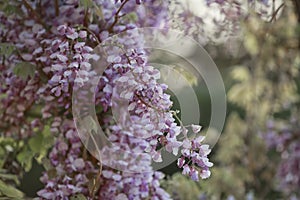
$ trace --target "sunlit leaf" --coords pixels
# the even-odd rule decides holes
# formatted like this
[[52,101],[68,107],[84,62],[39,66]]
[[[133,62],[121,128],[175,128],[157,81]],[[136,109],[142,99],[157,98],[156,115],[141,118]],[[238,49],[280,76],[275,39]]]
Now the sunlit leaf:
[[43,147],[43,135],[41,134],[37,134],[37,135],[31,138],[30,137],[29,143],[28,141],[29,146],[34,153],[39,153]]
[[22,199],[20,198],[24,197],[24,195],[21,191],[12,186],[8,185],[4,182],[0,180],[0,192],[6,196],[11,198],[14,199]]
[[80,0],[79,3],[79,4],[85,8],[86,9],[87,9],[93,6],[93,1],[91,0]]
[[0,173],[0,179],[5,180],[12,180],[17,184],[19,184],[20,183],[18,177],[16,175],[12,174],[8,174]]
[[235,67],[232,71],[231,74],[231,75],[234,80],[241,81],[245,81],[249,80],[250,76],[249,71],[246,67],[240,66]]
[[82,194],[77,194],[73,196],[69,199],[72,200],[86,200],[87,198]]
[[94,6],[95,14],[102,19],[104,18],[102,10],[102,8],[96,5],[95,4],[94,2]]
[[165,180],[162,184],[165,189],[171,194],[175,194],[177,198],[175,199],[193,200],[198,199],[201,193],[200,188],[198,187],[196,182],[192,181],[187,177],[183,175],[180,173],[175,173],[171,178],[166,181]]
[[33,153],[38,155],[38,157],[36,158],[39,163],[42,163],[42,159],[47,155],[48,150],[53,144],[53,138],[50,132],[50,128],[47,124],[47,126],[45,126],[43,131],[41,132],[43,133],[37,133],[34,137],[30,138],[28,144]]
[[255,36],[255,35],[248,33],[246,33],[244,39],[244,45],[246,49],[247,49],[250,54],[255,55],[258,53],[259,49],[258,41],[257,40]]

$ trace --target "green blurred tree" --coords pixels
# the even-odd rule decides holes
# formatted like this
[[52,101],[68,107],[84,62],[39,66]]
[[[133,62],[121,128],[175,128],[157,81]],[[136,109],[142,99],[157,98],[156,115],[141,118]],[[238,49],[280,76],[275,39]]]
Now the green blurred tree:
[[[299,76],[300,60],[299,48],[300,40],[299,28],[300,16],[299,2],[295,0],[293,5],[291,1],[285,1],[278,9],[274,11],[270,21],[264,21],[256,14],[252,13],[243,23],[242,29],[244,36],[240,51],[246,55],[238,59],[238,65],[230,67],[230,77],[231,83],[229,83],[228,99],[229,103],[238,107],[237,111],[232,111],[226,121],[226,127],[217,145],[212,158],[215,164],[212,170],[212,178],[200,183],[201,193],[206,194],[207,198],[212,200],[227,199],[230,195],[237,199],[246,199],[247,194],[253,193],[256,199],[285,199],[290,198],[293,192],[288,194],[284,193],[278,189],[278,180],[276,176],[276,170],[280,158],[279,155],[267,149],[263,134],[268,120],[280,115],[288,117],[290,112],[299,100],[299,93],[297,90],[297,81]],[[179,187],[177,193],[181,192]],[[281,17],[275,16],[281,14]],[[193,192],[192,188],[189,192]],[[177,199],[185,199],[181,197]]]

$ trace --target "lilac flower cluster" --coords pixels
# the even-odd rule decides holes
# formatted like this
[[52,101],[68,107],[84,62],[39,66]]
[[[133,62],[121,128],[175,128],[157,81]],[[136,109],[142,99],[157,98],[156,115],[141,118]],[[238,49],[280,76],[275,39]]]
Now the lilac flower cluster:
[[104,170],[102,175],[106,178],[104,186],[101,187],[99,194],[99,199],[112,199],[121,200],[140,199],[144,199],[150,196],[152,200],[167,200],[171,199],[169,194],[164,191],[160,186],[159,180],[160,180],[165,176],[160,172],[136,173],[137,174],[127,173],[121,173],[115,172],[108,170]]
[[255,13],[268,22],[272,17],[272,7],[275,8],[281,4],[281,1],[259,0],[209,0],[203,1],[187,0],[185,1],[177,0],[170,2],[171,9],[169,10],[170,16],[168,23],[168,26],[180,30],[200,43],[200,44],[205,45],[208,43],[223,44],[230,48],[230,53],[236,52],[237,42],[240,42],[239,38],[243,33],[241,27],[242,27],[241,23],[242,21]]
[[[124,49],[130,49],[130,47],[134,47],[134,50],[124,51],[123,49],[107,48],[108,55],[114,55],[114,57],[108,56],[107,63],[113,63],[110,67],[106,69],[104,75],[101,79],[107,81],[102,85],[103,91],[99,97],[102,103],[107,102],[106,108],[111,107],[115,118],[117,117],[117,124],[110,126],[110,132],[109,139],[113,147],[104,147],[102,150],[102,162],[107,165],[118,170],[106,169],[103,175],[106,179],[108,176],[111,180],[102,186],[102,188],[108,188],[106,184],[113,185],[127,185],[127,179],[121,179],[132,174],[131,179],[136,179],[139,184],[141,177],[153,177],[153,170],[151,166],[151,158],[156,162],[162,162],[161,150],[156,147],[161,146],[171,153],[177,155],[183,143],[178,140],[178,136],[186,130],[175,122],[174,111],[170,111],[172,104],[170,97],[165,92],[168,87],[164,84],[159,84],[160,72],[151,66],[147,65],[146,53],[140,48],[141,44],[137,42],[141,38],[129,37],[135,33],[134,30],[124,38],[120,37],[116,39],[118,41],[107,41],[108,44],[114,44],[118,46],[124,45]],[[153,196],[159,199],[169,199],[168,195],[160,189],[148,190],[151,185],[151,179],[146,178],[144,182],[146,191],[138,187],[134,193],[129,189],[124,189],[120,195],[125,199],[139,199],[144,195],[155,194],[156,191],[162,194]],[[205,145],[201,146],[201,141],[197,141],[194,147],[201,155],[205,165],[198,164],[199,170],[201,169],[201,176],[206,178],[211,174],[206,166],[211,166],[206,156],[210,152]],[[105,192],[100,190],[100,194],[102,198],[119,198],[118,193],[114,193],[119,190],[112,187],[113,191]],[[195,133],[200,131],[199,126],[192,125]],[[125,62],[130,59],[130,64]],[[196,181],[195,175],[193,176]]]
[[74,85],[68,86],[74,82],[76,83],[83,84],[96,74],[92,71],[90,61],[91,59],[96,60],[100,59],[98,55],[92,53],[93,49],[86,45],[87,32],[85,31],[77,31],[73,28],[68,27],[64,25],[58,27],[59,34],[60,34],[66,37],[62,39],[56,39],[52,42],[50,47],[53,52],[50,56],[52,60],[50,70],[54,73],[48,84],[51,86],[51,92],[57,97],[61,96],[62,93],[68,93],[73,86]]
[[140,4],[135,4],[134,1],[129,1],[124,7],[124,12],[127,13],[135,14],[137,18],[135,24],[135,26],[140,27],[150,27],[167,28],[168,26],[168,22],[169,18],[168,13],[169,7],[169,3],[165,1],[149,0],[142,0],[144,1],[140,1],[139,0]]
[[138,66],[118,79],[117,80],[117,90],[122,91],[118,97],[129,101],[130,120],[126,117],[121,117],[119,124],[121,125],[121,129],[127,131],[122,134],[129,133],[136,138],[147,139],[148,144],[140,148],[150,153],[155,161],[162,161],[161,156],[159,151],[156,151],[157,141],[165,132],[166,136],[166,150],[177,155],[178,149],[181,145],[181,142],[177,141],[176,137],[180,134],[180,127],[175,123],[171,123],[175,121],[169,109],[172,104],[170,100],[170,96],[163,92],[167,89],[166,85],[158,84],[157,80],[160,76],[160,72],[151,66]]
[[270,149],[275,149],[280,155],[281,159],[278,167],[277,172],[280,182],[280,188],[284,191],[290,192],[291,191],[296,191],[300,186],[300,170],[299,166],[300,160],[300,135],[298,123],[298,118],[293,117],[290,121],[288,126],[287,123],[282,124],[277,121],[269,121],[267,125],[267,132],[264,137],[267,144]]
[[82,194],[88,197],[90,194],[88,186],[90,181],[93,180],[91,177],[96,177],[97,171],[94,164],[82,157],[83,147],[82,143],[77,133],[73,122],[69,120],[62,121],[60,118],[56,118],[52,124],[51,131],[52,129],[53,134],[59,134],[59,136],[56,140],[55,144],[50,153],[49,158],[51,163],[50,167],[47,172],[45,172],[41,178],[41,181],[45,184],[45,188],[36,193],[41,197],[45,199],[68,199],[67,197],[77,194]]
[[[41,180],[46,186],[37,193],[42,199],[69,199],[72,195],[81,193],[91,199],[90,183],[97,175],[97,163],[84,149],[76,130],[71,115],[72,89],[76,86],[80,86],[89,81],[96,75],[96,71],[92,67],[90,61],[96,60],[100,57],[93,53],[93,48],[113,35],[142,26],[167,27],[167,4],[162,1],[149,0],[139,1],[105,1],[101,0],[93,1],[93,6],[88,8],[81,6],[79,0],[54,1],[46,0],[39,3],[25,0],[16,4],[20,11],[20,15],[8,15],[0,11],[0,21],[3,26],[0,30],[1,42],[8,42],[16,45],[13,53],[0,57],[1,80],[0,91],[0,111],[5,110],[0,115],[0,127],[5,136],[19,139],[24,138],[28,139],[43,130],[44,123],[52,122],[51,131],[55,138],[55,144],[48,155],[50,163]],[[154,171],[151,165],[152,161],[158,162],[162,161],[160,146],[176,156],[182,147],[183,156],[188,164],[182,165],[185,174],[189,174],[196,181],[199,173],[202,178],[207,178],[210,174],[208,167],[212,165],[206,158],[210,151],[206,145],[202,145],[202,139],[197,139],[180,141],[178,137],[186,132],[186,128],[177,124],[171,106],[170,96],[166,93],[167,85],[158,83],[160,72],[147,64],[147,55],[143,49],[143,38],[137,37],[132,31],[127,38],[117,41],[126,48],[119,50],[116,45],[109,53],[107,59],[108,66],[105,70],[96,89],[96,105],[103,108],[98,115],[105,114],[109,115],[116,105],[119,110],[118,124],[103,118],[98,119],[110,130],[109,139],[113,147],[106,147],[103,151],[103,163],[111,167],[104,167],[99,181],[100,185],[96,195],[99,199],[170,199],[169,195],[160,186],[159,181],[164,178],[162,173]],[[129,13],[136,14],[137,19],[128,18]],[[123,107],[116,103],[127,101],[127,106]],[[199,132],[198,127],[193,125],[194,132]],[[27,76],[22,78],[22,72]]]
[[[183,174],[186,175],[190,176],[193,180],[197,181],[199,180],[199,176],[203,179],[204,179],[208,178],[211,174],[209,167],[213,167],[213,163],[211,163],[207,157],[207,156],[211,151],[208,145],[202,143],[205,138],[204,136],[199,136],[193,139],[185,138],[183,141],[183,149],[181,150],[182,154],[182,156],[178,159],[177,163],[178,167],[183,168]],[[201,127],[196,125],[192,125],[192,129],[194,133],[198,133],[199,132]]]
[[35,63],[31,62],[36,58],[36,49],[43,34],[44,30],[42,26],[27,17],[23,18],[19,15],[7,17],[3,12],[0,12],[0,22],[2,26],[0,30],[0,37],[2,42],[4,42],[13,44],[12,49],[13,51],[6,55],[0,57],[0,66],[1,70],[0,79],[2,84],[0,84],[1,101],[0,108],[1,112],[0,113],[1,123],[0,121],[1,134],[18,139],[25,138],[34,135],[34,129],[42,129],[43,126],[40,118],[28,118],[28,113],[34,113],[35,108],[39,103],[39,96],[36,91],[42,86],[42,81],[38,72],[38,71],[33,68]]
[[[38,98],[38,96],[36,93],[39,87],[39,81],[36,77],[30,80],[26,81],[19,77],[15,75],[10,71],[6,69],[3,65],[2,68],[3,72],[0,76],[1,85],[0,88],[0,93],[4,95],[0,97],[0,110],[4,110],[0,114],[0,120],[1,118],[0,127],[3,132],[6,136],[13,137],[17,139],[25,138],[33,135],[33,129],[41,127],[41,120],[37,118],[32,120],[26,119],[26,114],[30,111],[32,106]],[[22,124],[22,126],[18,125]]]
[[[240,20],[245,17],[245,12],[242,8],[245,2],[239,1],[226,1],[222,0],[212,1],[207,1],[207,4],[204,3],[198,7],[193,5],[199,5],[201,2],[197,3],[194,1],[188,0],[190,1],[175,1],[171,4],[174,9],[171,9],[170,15],[172,16],[170,20],[171,27],[181,30],[187,35],[193,38],[201,44],[205,46],[208,42],[219,43],[226,43],[226,39],[240,34]],[[200,9],[201,7],[205,8],[206,5],[208,9]]]

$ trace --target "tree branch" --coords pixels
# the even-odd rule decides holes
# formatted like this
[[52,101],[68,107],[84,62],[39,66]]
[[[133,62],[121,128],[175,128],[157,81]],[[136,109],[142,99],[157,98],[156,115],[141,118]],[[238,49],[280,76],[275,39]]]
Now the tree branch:
[[280,10],[281,9],[286,5],[283,3],[273,12],[272,17],[270,21],[271,22],[274,20],[276,20],[276,17],[278,13]]
[[121,5],[115,14],[114,21],[107,30],[110,32],[113,32],[113,28],[116,24],[118,22],[120,15],[119,17],[119,13],[120,13],[122,9],[129,0],[125,0]]
[[[295,12],[297,16],[298,20],[298,26],[300,26],[300,1],[298,0],[293,0],[293,3],[295,7]],[[300,50],[300,34],[298,31],[299,36],[298,37],[298,47]]]
[[55,12],[56,16],[59,16],[59,4],[58,0],[55,0]]
[[47,28],[46,24],[41,20],[42,18],[40,16],[32,7],[27,1],[28,0],[22,0],[22,1],[29,12],[30,13],[36,18],[37,22],[38,22],[42,25],[43,25],[45,29]]

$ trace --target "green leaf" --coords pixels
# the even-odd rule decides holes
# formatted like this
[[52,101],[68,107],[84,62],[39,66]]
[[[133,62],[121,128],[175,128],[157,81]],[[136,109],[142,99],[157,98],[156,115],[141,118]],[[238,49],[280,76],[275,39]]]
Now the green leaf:
[[241,81],[248,81],[250,78],[250,73],[248,69],[246,67],[242,66],[237,66],[232,70],[231,75],[234,80]]
[[8,185],[4,182],[0,180],[0,192],[6,196],[11,198],[14,199],[20,199],[24,197],[24,195],[21,191],[17,189],[12,186]]
[[28,62],[22,62],[17,64],[16,64],[13,70],[14,74],[22,78],[23,79],[27,79],[28,77],[28,76],[32,78],[34,76],[35,72],[35,65],[32,64]]
[[0,55],[10,56],[15,49],[15,48],[12,44],[6,43],[0,43]]
[[36,158],[39,163],[42,163],[43,158],[47,155],[48,149],[52,146],[53,142],[53,136],[51,135],[50,128],[48,125],[46,125],[42,133],[38,133],[33,137],[30,139],[28,143],[30,148],[34,154],[38,154],[39,156]]
[[51,170],[53,166],[51,164],[50,159],[46,158],[48,157],[43,157],[41,160],[41,162],[43,166],[45,169],[45,171],[47,171]]
[[[44,137],[49,139],[49,137],[53,138],[52,137],[50,129],[50,126],[48,125],[47,124],[44,128],[42,133]],[[49,141],[46,142],[49,143]]]
[[17,1],[1,0],[0,3],[0,10],[3,11],[6,16],[8,16],[12,14],[17,15],[19,15],[23,12],[20,12],[20,7],[19,9],[20,4],[21,3]]
[[102,13],[102,8],[94,4],[95,12],[96,15],[102,19],[104,19],[103,12]]
[[40,153],[41,149],[42,151],[43,145],[43,136],[42,134],[38,134],[34,136],[35,137],[30,138],[28,143],[30,148],[31,149],[33,153]]
[[10,15],[14,13],[18,13],[15,11],[17,11],[17,7],[13,5],[8,4],[8,6],[7,4],[3,10],[6,15]]
[[0,200],[11,200],[11,198],[7,197],[3,197],[1,196],[2,194],[0,191]]
[[5,93],[1,94],[0,95],[0,99],[7,98],[7,94]]
[[190,178],[185,176],[180,173],[176,173],[172,175],[172,177],[167,179],[162,182],[162,185],[166,190],[169,194],[176,194],[177,199],[192,200],[199,199],[199,194],[200,196],[201,192],[196,182],[191,180]]
[[87,198],[82,194],[77,194],[73,196],[69,199],[72,200],[86,200]]
[[89,0],[80,0],[79,3],[79,4],[85,8],[86,9],[87,9],[93,6],[93,1]]
[[43,139],[42,144],[43,148],[41,150],[39,157],[37,159],[38,162],[41,163],[42,163],[42,159],[46,157],[48,150],[48,149],[52,147],[54,142],[54,138],[50,131],[50,126],[46,125],[44,128],[43,133],[42,131]]
[[0,173],[0,178],[3,180],[13,180],[16,184],[20,184],[19,180],[17,176],[13,174],[6,174]]
[[5,149],[0,146],[0,170],[2,168],[5,162],[5,157],[7,156],[6,153]]
[[27,145],[26,147],[22,149],[22,150],[17,156],[17,161],[21,163],[21,166],[22,164],[26,172],[27,172],[31,169],[32,165],[32,158],[34,157],[34,153],[28,149]]
[[[6,159],[10,156],[12,152],[16,151],[17,147],[17,146],[19,142],[14,139],[10,137],[0,137],[0,169],[3,166],[6,161]],[[1,170],[0,173],[2,173]],[[1,133],[1,129],[0,131]]]
[[138,20],[138,16],[136,12],[131,12],[127,14],[126,17],[132,22],[136,22]]
[[255,36],[256,35],[254,35],[250,33],[246,33],[244,39],[244,45],[247,51],[252,55],[256,55],[258,53],[259,49],[258,41],[257,40]]

